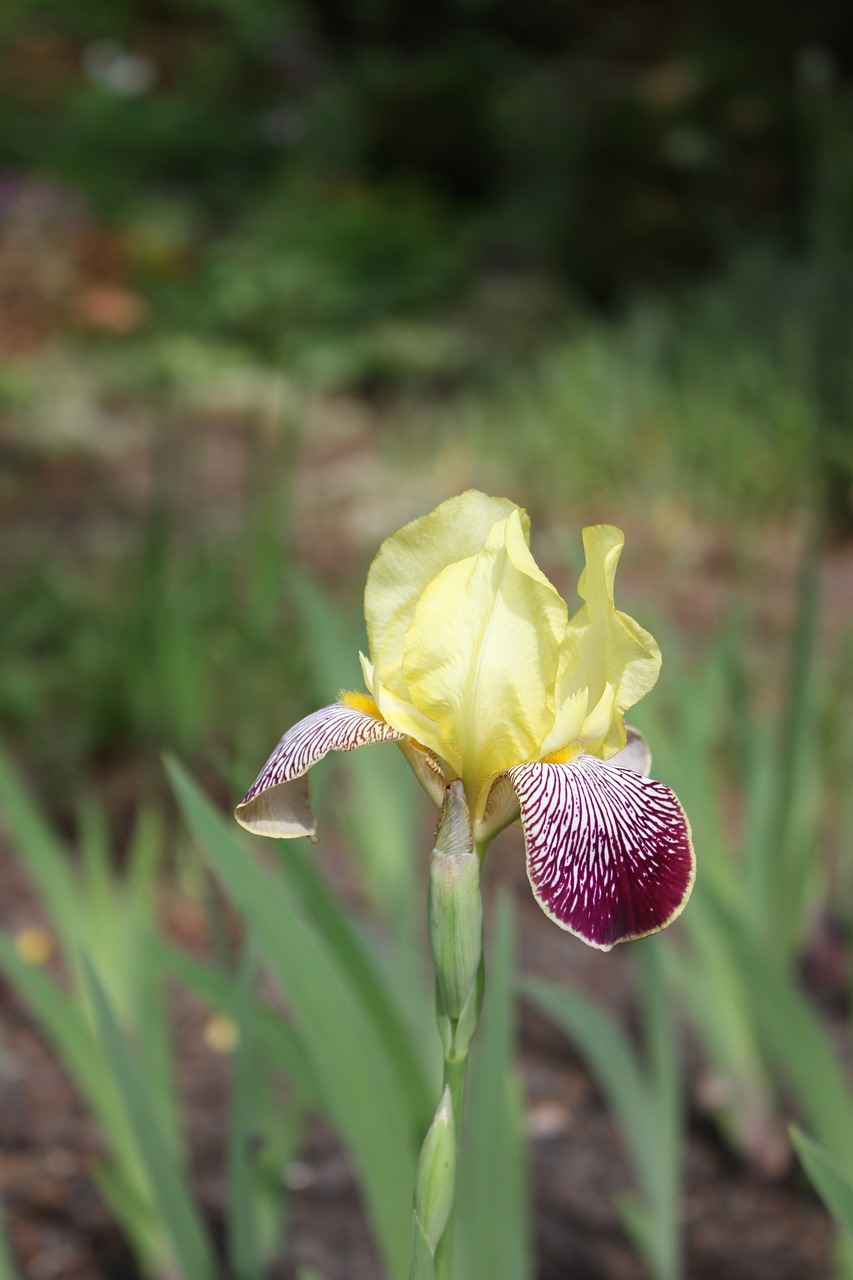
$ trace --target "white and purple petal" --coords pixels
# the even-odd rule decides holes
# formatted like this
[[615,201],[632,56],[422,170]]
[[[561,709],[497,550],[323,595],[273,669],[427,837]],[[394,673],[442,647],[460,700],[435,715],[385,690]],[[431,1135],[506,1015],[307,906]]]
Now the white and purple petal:
[[350,751],[362,746],[380,742],[400,742],[404,736],[377,717],[339,702],[314,712],[296,724],[283,736],[244,798],[235,810],[235,817],[240,824],[253,833],[279,838],[314,837],[316,821],[310,807],[308,782],[304,775],[310,767],[331,751]]
[[528,875],[537,901],[550,918],[591,945],[606,950],[619,942],[639,938],[664,928],[680,913],[692,889],[695,867],[689,822],[672,790],[632,770],[583,755],[570,764],[531,764],[515,766],[507,774],[516,792],[525,835]]

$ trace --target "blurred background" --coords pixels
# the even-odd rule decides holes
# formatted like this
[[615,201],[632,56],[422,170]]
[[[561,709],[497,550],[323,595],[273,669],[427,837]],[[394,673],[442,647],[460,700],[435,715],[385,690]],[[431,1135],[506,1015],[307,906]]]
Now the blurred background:
[[[571,602],[580,565],[580,525],[603,518],[627,530],[618,602],[661,638],[666,665],[646,726],[664,778],[678,788],[733,900],[750,897],[754,929],[813,1012],[847,1078],[853,882],[849,863],[853,590],[853,29],[842,0],[676,4],[668,0],[446,0],[423,7],[396,0],[89,0],[5,0],[0,13],[0,723],[19,786],[74,860],[99,822],[111,874],[125,873],[142,811],[162,824],[157,926],[204,954],[222,923],[186,861],[160,758],[172,749],[225,809],[242,793],[284,728],[344,685],[358,686],[359,599],[368,562],[386,533],[469,485],[508,495],[532,512],[536,558]],[[821,1280],[832,1273],[829,1223],[790,1158],[784,1126],[793,1114],[819,1129],[771,1045],[749,1045],[753,996],[741,995],[738,1049],[713,1057],[719,1027],[686,1029],[687,1275]],[[12,1251],[31,1280],[141,1275],[87,1174],[96,1138],[12,985],[2,992],[0,1178]],[[603,1102],[580,1058],[529,1010],[520,1025],[535,1192],[535,1275],[611,1280],[643,1274],[610,1202],[628,1176]],[[518,886],[522,967],[572,980],[633,1025],[636,986],[630,955],[604,962],[550,927],[527,900],[517,838],[494,852],[495,878]],[[333,1173],[270,1275],[294,1276],[292,1256],[336,1275],[378,1276],[339,1148],[313,1135]],[[11,820],[0,861],[0,922],[26,964],[64,971],[19,823]],[[187,1006],[176,1052],[190,1083],[189,1134],[197,1166],[216,1134],[228,1051],[209,1046],[201,1009]],[[324,854],[347,902],[382,915],[384,868],[350,858],[341,821]],[[556,1154],[567,1132],[608,1156],[585,1190]],[[326,1214],[343,1215],[342,1244],[316,1261]],[[411,801],[417,848],[428,849],[431,815]],[[215,1179],[201,1195],[207,1221],[221,1216]]]

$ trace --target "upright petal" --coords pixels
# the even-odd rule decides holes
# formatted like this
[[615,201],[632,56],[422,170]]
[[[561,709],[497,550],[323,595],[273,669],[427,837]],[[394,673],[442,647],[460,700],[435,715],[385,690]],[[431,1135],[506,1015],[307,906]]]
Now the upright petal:
[[[404,637],[420,597],[429,583],[447,566],[478,554],[494,524],[505,520],[517,507],[507,499],[491,498],[473,489],[443,502],[434,511],[413,521],[387,538],[380,548],[369,570],[364,597],[365,617],[371,658],[383,685],[400,698],[407,693],[401,675]],[[525,529],[530,526],[524,513]]]
[[658,677],[661,663],[660,651],[655,639],[628,615],[616,609],[614,601],[614,579],[625,538],[620,530],[608,524],[586,527],[583,532],[586,566],[580,577],[578,591],[585,603],[569,622],[561,655],[557,692],[558,708],[579,689],[586,688],[590,710],[600,704],[609,684],[613,690],[613,708],[606,726],[597,723],[582,732],[587,750],[608,758],[626,745],[623,714],[653,687]]
[[526,764],[510,769],[508,776],[517,793],[526,845],[528,875],[537,901],[550,918],[591,945],[606,951],[619,942],[642,937],[666,927],[682,911],[694,884],[695,864],[688,820],[671,789],[636,772],[584,755],[571,764]]
[[553,692],[559,646],[566,627],[566,604],[530,556],[520,512],[515,509],[505,521],[494,526],[479,554],[449,565],[424,590],[404,639],[403,674],[413,706],[435,723],[447,749],[445,757],[457,762],[472,807],[480,789],[490,777],[512,765],[536,756],[554,718]]
[[290,729],[282,738],[250,789],[235,811],[236,820],[248,830],[256,834],[282,838],[305,836],[314,839],[316,821],[310,807],[308,782],[304,775],[311,766],[331,751],[349,751],[375,742],[399,742],[404,736],[375,715],[340,702],[310,714]]

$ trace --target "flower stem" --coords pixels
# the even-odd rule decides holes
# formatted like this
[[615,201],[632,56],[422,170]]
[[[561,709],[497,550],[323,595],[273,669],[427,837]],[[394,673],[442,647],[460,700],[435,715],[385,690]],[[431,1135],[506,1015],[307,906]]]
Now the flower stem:
[[[449,1088],[454,1123],[455,1163],[457,1170],[459,1166],[459,1144],[461,1128],[462,1108],[468,1058],[467,1052],[463,1058],[445,1057],[443,1083]],[[435,1258],[435,1272],[436,1280],[451,1280],[454,1230],[456,1217],[456,1194],[453,1203],[448,1221],[437,1250]]]
[[436,976],[436,1018],[444,1055],[443,1087],[438,1106],[421,1150],[415,1180],[411,1280],[452,1280],[454,1234],[462,1112],[469,1046],[482,1008],[484,981],[482,904],[479,881],[483,848],[476,845],[461,783],[455,782],[447,790],[430,863],[428,921],[430,944]]

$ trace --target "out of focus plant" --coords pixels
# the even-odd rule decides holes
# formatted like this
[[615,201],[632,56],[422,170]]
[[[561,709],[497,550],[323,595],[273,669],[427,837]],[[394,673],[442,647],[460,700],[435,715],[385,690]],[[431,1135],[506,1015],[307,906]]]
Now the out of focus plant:
[[[8,622],[0,639],[0,709],[38,775],[51,777],[54,803],[63,803],[101,761],[133,758],[149,790],[158,786],[157,754],[166,747],[202,753],[207,763],[222,766],[256,754],[265,720],[270,731],[268,683],[275,675],[293,690],[300,664],[301,638],[289,624],[282,578],[286,571],[289,530],[286,470],[280,463],[277,441],[286,434],[281,405],[274,405],[271,431],[265,435],[265,420],[249,428],[244,442],[245,500],[232,536],[219,532],[204,540],[187,530],[186,504],[190,502],[203,447],[197,426],[164,424],[155,448],[157,459],[152,498],[143,530],[121,558],[102,558],[94,570],[83,577],[58,547],[49,565],[23,557],[0,592],[0,602]],[[248,674],[238,694],[226,675],[238,663]],[[45,725],[63,723],[63,734],[45,733]],[[280,636],[291,634],[292,643],[282,645]]]
[[13,1262],[7,1239],[5,1226],[2,1213],[2,1209],[0,1206],[0,1280],[18,1280],[19,1274]]
[[833,1216],[844,1234],[840,1243],[841,1259],[846,1274],[853,1273],[853,1180],[850,1170],[843,1168],[824,1146],[817,1143],[796,1127],[791,1128],[791,1139],[800,1161],[809,1179]]
[[[67,973],[63,984],[41,967],[49,947],[35,948],[33,931],[14,940],[0,934],[0,969],[46,1034],[100,1129],[108,1153],[94,1170],[99,1189],[132,1246],[145,1274],[155,1278],[177,1272],[187,1280],[212,1280],[219,1274],[214,1249],[190,1190],[183,1147],[163,977],[154,948],[156,929],[153,894],[162,841],[158,823],[143,814],[128,853],[127,874],[118,871],[99,811],[88,808],[79,831],[82,865],[75,870],[63,845],[41,815],[4,755],[0,760],[0,799],[12,846],[36,888]],[[260,1280],[268,1254],[276,1248],[284,1193],[268,1167],[273,1154],[285,1158],[300,1129],[282,1119],[281,1107],[265,1107],[267,1067],[251,1060],[253,1009],[245,978],[235,985],[231,1011],[239,1038],[231,1092],[229,1184],[232,1211],[228,1233],[235,1277]],[[261,1119],[267,1150],[253,1155],[252,1135]]]
[[655,1280],[677,1280],[683,1274],[681,1172],[683,1153],[684,1107],[677,1032],[671,1016],[659,947],[646,941],[641,948],[643,1046],[637,1050],[614,1019],[594,1003],[553,983],[529,979],[523,989],[534,1005],[564,1031],[586,1062],[601,1088],[629,1153],[640,1195],[623,1196],[618,1203],[625,1228]]
[[[655,734],[660,772],[684,794],[704,853],[703,875],[679,945],[671,949],[672,973],[684,991],[686,1013],[701,1038],[715,1073],[716,1108],[728,1136],[760,1166],[777,1171],[787,1158],[784,1121],[787,1096],[845,1176],[853,1175],[853,1104],[842,1060],[804,991],[799,971],[812,931],[827,900],[830,864],[822,854],[821,816],[840,777],[833,776],[824,727],[823,689],[816,684],[817,563],[811,550],[805,556],[782,708],[774,720],[753,704],[744,667],[742,634],[737,628],[711,651],[700,674],[670,672],[671,714],[669,733],[645,727]],[[721,809],[727,790],[739,801],[740,830],[735,836]],[[723,758],[718,752],[724,736],[732,744]],[[844,1274],[853,1274],[845,1251]]]

